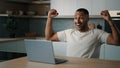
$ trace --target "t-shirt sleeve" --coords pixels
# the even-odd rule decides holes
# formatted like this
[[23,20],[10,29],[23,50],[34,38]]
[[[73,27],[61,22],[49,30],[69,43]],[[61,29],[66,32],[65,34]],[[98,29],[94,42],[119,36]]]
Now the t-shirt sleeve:
[[100,38],[101,42],[106,43],[107,43],[107,39],[109,35],[110,34],[104,31],[101,31],[100,34]]
[[61,31],[57,32],[58,38],[60,41],[65,42],[66,40],[66,34],[65,30],[63,31]]

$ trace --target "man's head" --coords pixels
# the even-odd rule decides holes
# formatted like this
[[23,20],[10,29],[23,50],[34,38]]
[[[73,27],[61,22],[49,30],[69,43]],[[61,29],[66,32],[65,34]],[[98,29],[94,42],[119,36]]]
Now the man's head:
[[74,22],[78,30],[84,32],[88,30],[88,24],[87,24],[89,20],[89,13],[87,9],[81,8],[79,9],[77,9],[75,13],[74,20]]

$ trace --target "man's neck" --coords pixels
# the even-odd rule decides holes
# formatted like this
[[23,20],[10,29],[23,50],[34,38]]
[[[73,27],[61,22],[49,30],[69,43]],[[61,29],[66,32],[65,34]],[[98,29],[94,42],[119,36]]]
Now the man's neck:
[[86,32],[90,29],[87,27],[84,29],[78,30],[81,32]]

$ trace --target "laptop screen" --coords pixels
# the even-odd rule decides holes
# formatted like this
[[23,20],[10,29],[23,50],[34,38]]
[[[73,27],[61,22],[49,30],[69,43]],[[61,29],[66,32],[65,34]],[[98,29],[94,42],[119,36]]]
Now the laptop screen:
[[[56,64],[54,54],[52,41],[44,40],[36,40],[32,39],[34,40],[30,39],[26,39],[24,40],[25,42],[26,51],[28,59],[28,60],[32,61],[41,62],[47,63]],[[64,62],[67,60],[62,61]]]

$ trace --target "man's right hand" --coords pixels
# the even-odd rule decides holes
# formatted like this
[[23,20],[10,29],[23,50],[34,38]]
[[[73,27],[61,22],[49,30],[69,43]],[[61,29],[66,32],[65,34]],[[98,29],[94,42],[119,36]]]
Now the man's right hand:
[[51,18],[53,18],[57,16],[58,14],[57,10],[53,9],[50,9],[48,13],[48,17]]

